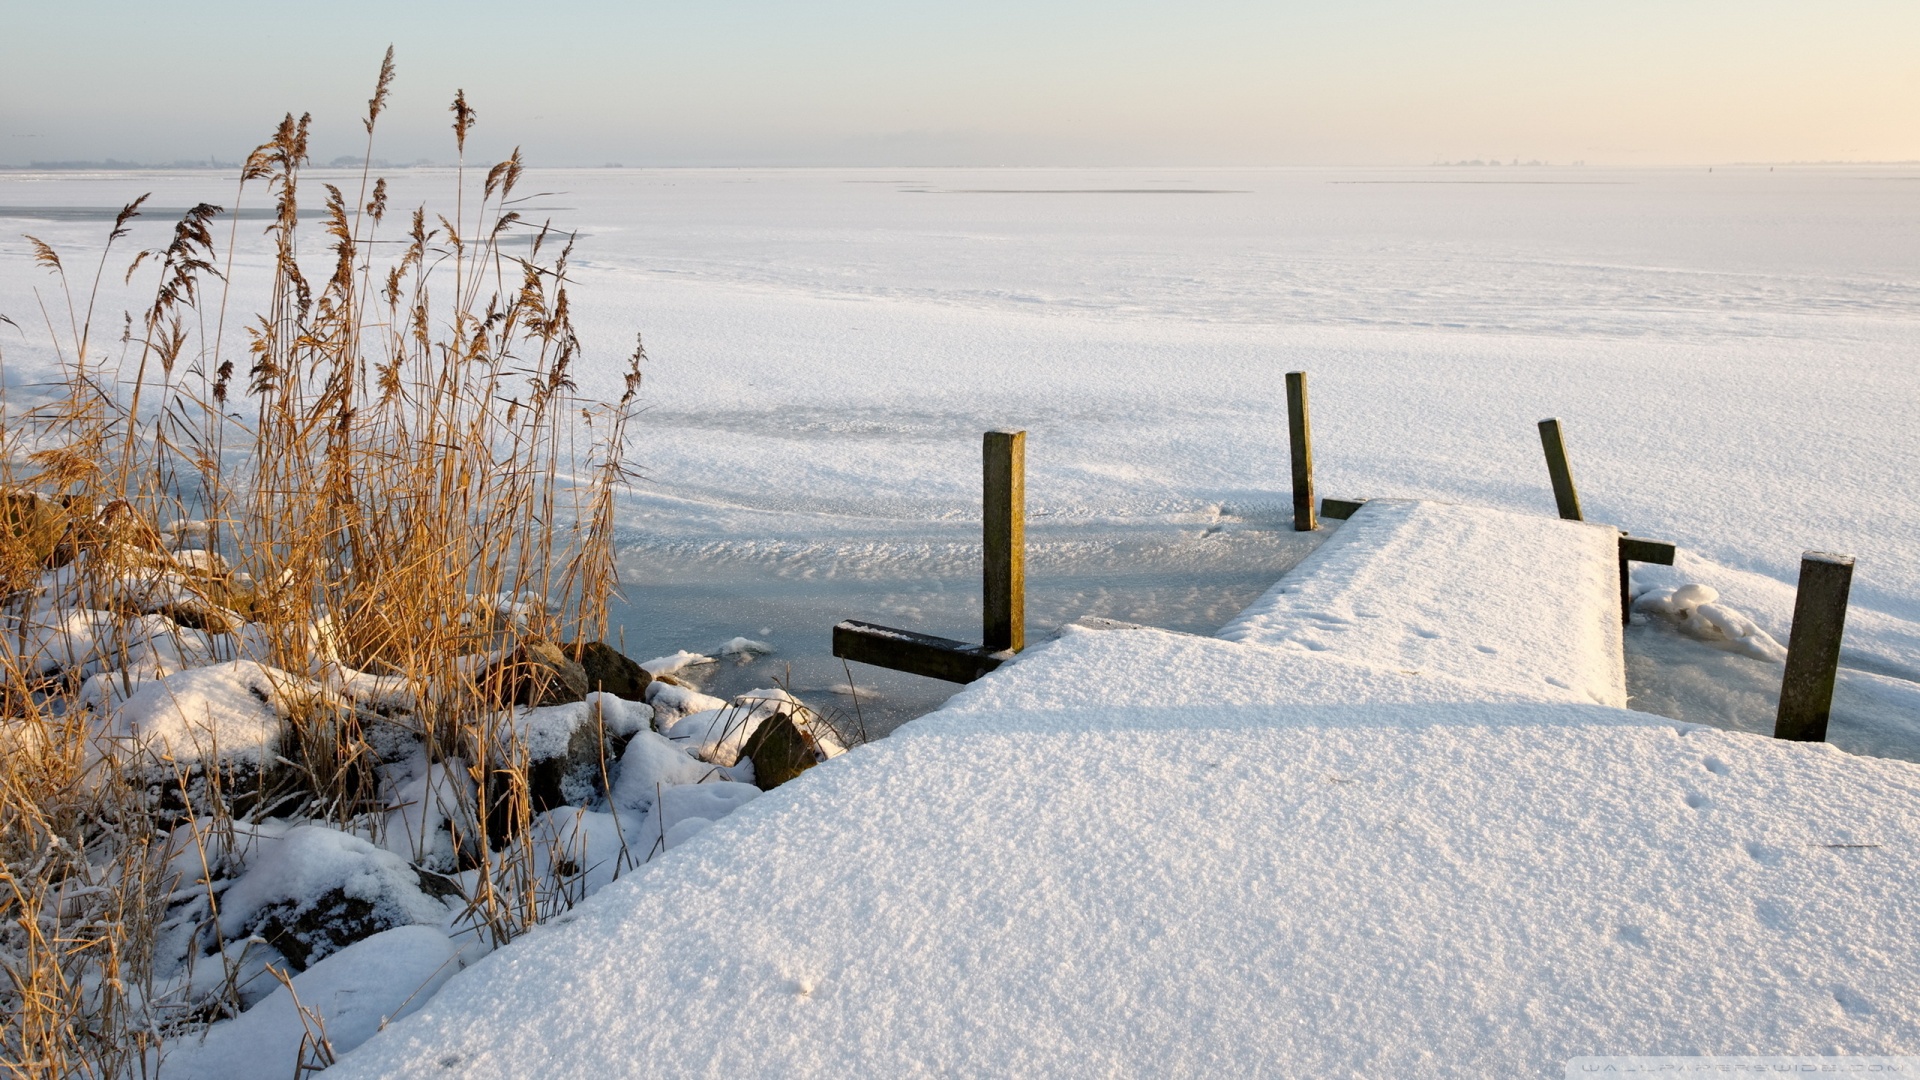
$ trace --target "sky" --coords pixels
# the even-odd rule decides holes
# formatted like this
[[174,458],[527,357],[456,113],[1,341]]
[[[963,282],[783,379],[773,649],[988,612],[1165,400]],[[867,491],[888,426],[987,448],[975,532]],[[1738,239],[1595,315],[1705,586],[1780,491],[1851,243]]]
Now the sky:
[[241,159],[287,111],[313,113],[317,161],[364,152],[360,119],[385,47],[394,45],[399,75],[372,154],[394,162],[453,160],[445,106],[460,87],[480,112],[475,155],[496,158],[516,144],[541,165],[1387,165],[1482,159],[1625,165],[1920,159],[1920,3],[1915,0],[1265,0],[1107,0],[809,0],[551,0],[510,4],[486,0],[341,0],[299,5],[269,0],[7,0],[0,46],[0,161]]

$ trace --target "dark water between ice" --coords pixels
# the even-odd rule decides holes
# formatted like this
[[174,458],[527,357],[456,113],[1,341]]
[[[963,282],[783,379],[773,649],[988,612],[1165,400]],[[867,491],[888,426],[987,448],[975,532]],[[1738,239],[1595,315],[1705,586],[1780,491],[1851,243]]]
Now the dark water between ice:
[[[832,658],[831,627],[842,619],[857,618],[963,640],[980,640],[979,546],[962,535],[934,530],[919,538],[889,537],[881,550],[859,543],[764,550],[737,543],[638,543],[625,548],[620,563],[626,597],[614,610],[609,636],[640,661],[684,649],[713,655],[723,643],[739,635],[775,645],[771,656],[725,659],[681,673],[717,697],[782,683],[818,709],[838,711],[848,723],[859,722],[873,738],[939,706],[960,686]],[[1038,642],[1076,618],[1096,616],[1190,632],[1211,633],[1249,604],[1316,546],[1321,535],[1293,533],[1287,524],[1233,522],[1222,526],[1030,527],[1027,578],[1028,642]]]

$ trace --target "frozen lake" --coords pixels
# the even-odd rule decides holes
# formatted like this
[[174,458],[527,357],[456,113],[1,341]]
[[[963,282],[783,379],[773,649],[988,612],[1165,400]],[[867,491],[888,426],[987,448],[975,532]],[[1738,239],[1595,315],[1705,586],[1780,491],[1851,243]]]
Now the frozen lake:
[[[1086,613],[1210,632],[1300,556],[1288,517],[1283,371],[1312,372],[1318,480],[1325,495],[1426,497],[1552,512],[1534,421],[1564,418],[1588,516],[1687,548],[1675,579],[1705,582],[1784,641],[1799,553],[1813,547],[1859,556],[1847,661],[1896,715],[1920,669],[1920,484],[1913,479],[1920,401],[1920,168],[1730,168],[1672,171],[1505,167],[1374,170],[587,170],[532,172],[522,189],[552,192],[522,209],[577,231],[575,313],[591,360],[581,383],[611,394],[636,329],[652,355],[639,459],[647,474],[625,516],[626,644],[635,655],[711,647],[737,634],[771,639],[779,654],[707,677],[713,690],[759,685],[790,661],[796,691],[822,691],[846,677],[825,654],[831,623],[856,616],[962,637],[975,634],[979,432],[1000,426],[1028,429],[1033,635]],[[232,202],[230,179],[213,173],[1,175],[0,309],[31,328],[36,283],[21,231],[76,253],[96,250],[106,222],[23,216],[5,207],[112,207],[151,189],[155,207]],[[1635,649],[1710,681],[1767,682],[1761,663],[1646,631]],[[877,728],[928,706],[950,687],[856,669]],[[396,202],[451,203],[449,171],[394,173]],[[0,332],[11,384],[47,362],[41,335]],[[1771,726],[1763,693],[1747,690],[1724,723]],[[241,274],[262,255],[245,225]],[[151,219],[135,239],[155,243],[166,223]]]

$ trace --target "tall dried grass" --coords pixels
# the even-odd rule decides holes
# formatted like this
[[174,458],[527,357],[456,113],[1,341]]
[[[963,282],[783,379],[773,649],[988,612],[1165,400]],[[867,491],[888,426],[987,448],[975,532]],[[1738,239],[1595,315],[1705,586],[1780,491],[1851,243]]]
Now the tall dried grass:
[[[572,239],[523,221],[515,205],[523,167],[518,151],[486,170],[472,199],[465,157],[476,114],[460,92],[451,107],[460,165],[451,218],[416,208],[393,235],[386,182],[364,169],[355,195],[322,184],[325,272],[298,258],[309,118],[288,116],[245,163],[234,204],[264,195],[275,214],[266,231],[275,252],[268,303],[245,324],[243,348],[227,332],[237,224],[219,251],[219,207],[202,204],[183,215],[164,248],[135,252],[125,280],[153,277],[152,302],[124,316],[114,343],[95,326],[104,273],[141,212],[142,197],[118,215],[91,275],[70,272],[57,250],[31,241],[57,289],[39,311],[63,375],[55,401],[0,420],[0,581],[7,645],[0,645],[0,1013],[0,1066],[19,1077],[140,1074],[171,1021],[150,980],[154,925],[173,891],[193,887],[165,874],[165,835],[122,750],[92,743],[97,717],[81,706],[79,670],[45,671],[28,653],[29,626],[50,603],[42,571],[61,562],[60,602],[128,617],[155,610],[206,630],[258,626],[273,666],[308,677],[349,669],[389,677],[417,704],[408,715],[438,762],[464,764],[479,795],[455,831],[483,865],[472,914],[504,941],[544,914],[533,872],[524,749],[511,745],[476,657],[501,656],[530,634],[560,640],[601,636],[614,579],[611,543],[616,492],[628,480],[627,440],[645,352],[635,347],[617,403],[583,401],[572,378],[581,348],[571,323],[567,268]],[[364,708],[319,694],[297,712],[286,756],[300,765],[302,813],[363,829],[379,819]],[[173,555],[159,530],[176,518],[206,521],[213,560]],[[370,153],[394,72],[389,49],[364,120]],[[161,610],[140,585],[158,576],[175,592]],[[488,854],[486,836],[518,838]],[[400,256],[377,266],[376,245]]]

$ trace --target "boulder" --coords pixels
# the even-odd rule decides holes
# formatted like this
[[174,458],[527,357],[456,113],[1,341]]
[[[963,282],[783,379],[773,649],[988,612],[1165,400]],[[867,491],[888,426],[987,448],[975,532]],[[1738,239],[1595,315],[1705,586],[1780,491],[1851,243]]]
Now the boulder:
[[4,527],[7,537],[5,565],[0,567],[5,579],[0,585],[9,593],[30,587],[36,580],[43,566],[49,564],[67,527],[67,511],[56,502],[31,491],[12,490],[0,493],[0,527]]
[[500,707],[515,705],[535,707],[581,702],[590,688],[585,669],[558,646],[544,638],[530,637],[521,641],[508,656],[483,671],[478,680],[483,698]]
[[388,929],[409,924],[440,925],[450,913],[445,900],[459,897],[458,886],[443,876],[419,871],[399,856],[352,835],[319,825],[300,825],[273,836],[270,825],[263,825],[243,870],[222,896],[218,921],[221,932],[229,941],[256,934],[278,949],[295,968],[303,969],[352,943]]
[[583,702],[541,710],[537,713],[554,714],[548,723],[569,727],[564,741],[554,746],[536,746],[537,740],[529,739],[528,792],[532,810],[535,814],[565,806],[585,803],[593,799],[603,787],[603,767],[611,768],[618,756],[607,743],[605,727],[590,706]]
[[[265,907],[253,932],[282,953],[296,969],[304,971],[320,960],[356,942],[402,925],[415,925],[383,897],[368,898],[350,893],[347,886],[338,886],[305,903],[285,901]],[[449,877],[415,868],[421,895],[438,900],[463,898],[458,885]]]
[[762,790],[770,790],[796,777],[818,761],[814,740],[794,721],[792,713],[783,711],[757,725],[746,742],[741,757],[752,760],[755,781]]
[[601,641],[574,643],[566,648],[567,654],[582,665],[589,691],[601,691],[629,701],[644,702],[653,677],[636,662]]

